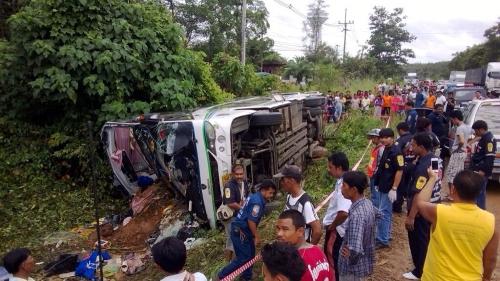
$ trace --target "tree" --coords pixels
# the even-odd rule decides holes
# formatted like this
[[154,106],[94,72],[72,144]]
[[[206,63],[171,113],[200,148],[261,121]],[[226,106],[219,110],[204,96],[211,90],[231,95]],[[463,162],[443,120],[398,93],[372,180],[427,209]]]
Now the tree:
[[288,77],[292,76],[296,78],[298,83],[299,83],[305,80],[303,79],[311,78],[313,73],[314,65],[310,62],[304,57],[297,57],[294,59],[289,61],[286,67],[285,68],[284,77]]
[[321,48],[325,46],[322,42],[322,30],[323,24],[328,20],[328,14],[326,10],[327,5],[326,5],[324,0],[316,0],[315,2],[308,5],[308,9],[307,18],[304,22],[304,29],[306,36],[304,39],[306,47],[306,57],[316,59],[320,58],[319,57],[318,53]]
[[496,61],[500,61],[500,21],[491,27],[484,31],[484,36],[487,42],[469,47],[465,50],[461,52],[455,53],[453,58],[450,62],[449,67],[452,70],[464,70],[470,68],[474,68],[481,67],[485,65],[489,62]]
[[10,39],[2,49],[10,53],[0,57],[0,68],[10,69],[0,73],[0,89],[3,102],[0,106],[3,112],[9,111],[17,116],[28,115],[33,118],[53,122],[55,118],[75,118],[99,116],[101,120],[112,118],[121,118],[154,110],[177,110],[217,101],[225,96],[212,78],[210,66],[203,62],[202,54],[184,49],[184,40],[179,26],[173,22],[166,8],[153,1],[138,2],[115,0],[84,0],[76,1],[54,0],[34,0],[9,19]]
[[[188,44],[196,50],[200,50],[206,53],[208,62],[212,60],[217,53],[224,52],[233,56],[239,56],[240,51],[241,33],[241,0],[178,0],[175,5],[175,18],[183,27],[185,31]],[[262,0],[247,0],[247,41],[250,48],[246,48],[254,53],[248,53],[250,62],[259,66],[261,58],[260,54],[270,50],[274,43],[271,39],[264,36],[269,28],[269,24],[267,20],[268,12]]]
[[324,64],[330,63],[333,64],[340,64],[339,55],[335,49],[323,42],[321,42],[317,48],[315,52],[306,52],[305,56],[307,60],[315,63]]
[[392,12],[388,12],[384,7],[380,7],[374,6],[374,13],[370,17],[370,25],[371,35],[368,42],[369,46],[369,56],[376,58],[376,65],[382,75],[389,76],[397,75],[402,73],[402,65],[407,64],[407,58],[415,58],[414,52],[409,48],[403,48],[403,43],[410,43],[417,38],[412,35],[405,29],[406,25],[403,20],[407,18],[403,14],[403,8],[395,8]]

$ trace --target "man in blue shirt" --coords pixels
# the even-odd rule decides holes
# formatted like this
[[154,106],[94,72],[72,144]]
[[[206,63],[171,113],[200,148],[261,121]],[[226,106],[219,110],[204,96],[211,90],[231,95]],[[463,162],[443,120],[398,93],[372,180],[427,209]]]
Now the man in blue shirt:
[[424,91],[420,91],[419,93],[418,91],[416,97],[415,102],[415,106],[416,108],[420,108],[423,107],[423,106],[425,99]]
[[412,101],[408,101],[406,104],[406,117],[405,121],[408,125],[409,127],[409,131],[411,134],[415,134],[416,130],[416,123],[418,118],[418,114],[416,110],[414,108],[414,104]]
[[[249,196],[232,223],[231,228],[231,237],[236,257],[235,259],[221,270],[218,275],[219,279],[221,279],[227,276],[253,258],[254,258],[256,245],[261,241],[257,231],[257,227],[264,213],[265,206],[266,202],[271,200],[274,196],[277,190],[276,186],[272,180],[264,180],[260,185],[259,191]],[[240,280],[252,280],[252,267],[250,267],[242,273]]]

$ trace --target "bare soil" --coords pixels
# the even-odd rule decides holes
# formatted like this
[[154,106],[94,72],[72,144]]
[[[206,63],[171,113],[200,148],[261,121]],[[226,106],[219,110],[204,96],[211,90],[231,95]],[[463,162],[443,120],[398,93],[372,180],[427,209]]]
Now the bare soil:
[[[393,214],[393,230],[392,235],[391,248],[377,250],[376,255],[376,263],[373,276],[368,280],[381,281],[400,281],[407,280],[402,277],[402,274],[413,269],[409,247],[407,233],[404,225],[406,214]],[[493,213],[496,218],[496,227],[497,231],[500,231],[500,183],[490,182],[487,189],[487,210]],[[492,280],[497,280],[500,276],[500,265],[497,263]],[[499,262],[500,260],[500,248],[497,254]]]

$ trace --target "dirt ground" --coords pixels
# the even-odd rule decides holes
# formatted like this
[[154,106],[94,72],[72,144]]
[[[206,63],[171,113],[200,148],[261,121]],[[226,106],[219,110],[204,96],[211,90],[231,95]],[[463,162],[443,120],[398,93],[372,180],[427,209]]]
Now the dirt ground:
[[[368,280],[379,281],[400,281],[407,280],[402,277],[403,273],[407,272],[413,268],[408,242],[407,233],[404,226],[405,214],[394,214],[392,241],[391,248],[378,250],[376,254],[376,263],[374,273],[372,277]],[[496,220],[496,227],[497,231],[500,231],[500,183],[490,182],[487,189],[487,210],[495,214]],[[497,264],[492,280],[500,280],[500,264]],[[500,248],[497,254],[499,262],[500,260]]]

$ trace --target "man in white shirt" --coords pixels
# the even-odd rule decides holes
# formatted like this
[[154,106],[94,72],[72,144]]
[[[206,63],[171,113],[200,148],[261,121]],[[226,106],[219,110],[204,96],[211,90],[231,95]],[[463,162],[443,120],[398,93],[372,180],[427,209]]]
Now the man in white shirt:
[[335,270],[336,280],[338,280],[338,263],[339,253],[343,240],[348,216],[348,212],[352,202],[344,197],[341,191],[343,174],[349,170],[349,164],[347,156],[342,152],[333,152],[328,159],[328,171],[331,176],[338,179],[337,180],[334,187],[333,195],[330,200],[329,205],[324,218],[323,219],[323,224],[326,230],[326,234],[324,246],[324,251],[330,264]]
[[31,274],[34,268],[35,263],[30,250],[26,248],[17,248],[8,252],[3,258],[3,264],[8,273],[9,273],[13,276],[8,279],[10,281],[33,281],[35,280],[28,276]]
[[302,175],[302,171],[298,166],[292,165],[285,165],[280,172],[275,177],[280,179],[280,185],[288,194],[286,199],[285,210],[294,209],[302,213],[306,222],[306,228],[305,235],[306,241],[314,245],[318,244],[322,235],[321,228],[321,224],[318,216],[314,209],[314,207],[309,196],[301,187]]
[[167,237],[154,245],[151,250],[154,262],[168,275],[160,281],[181,281],[185,280],[206,281],[208,280],[201,272],[193,273],[192,276],[186,276],[192,274],[183,269],[186,262],[187,255],[186,248],[183,242],[175,237]]
[[437,96],[436,100],[435,105],[440,104],[444,106],[445,106],[445,105],[447,101],[446,97],[445,97],[441,91],[439,91],[437,92]]

